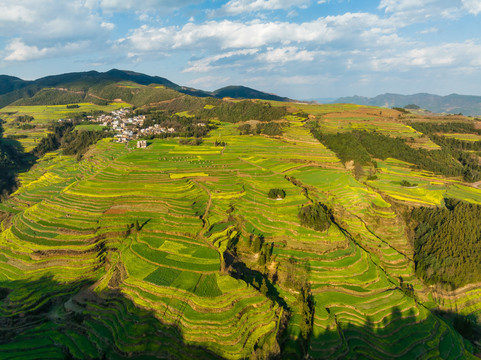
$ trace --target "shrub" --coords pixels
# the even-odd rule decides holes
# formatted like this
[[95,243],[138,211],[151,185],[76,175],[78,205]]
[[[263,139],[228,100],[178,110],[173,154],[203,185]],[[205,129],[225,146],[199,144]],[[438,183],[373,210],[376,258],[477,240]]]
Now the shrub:
[[272,199],[284,199],[286,195],[285,191],[283,189],[273,188],[269,190],[268,197]]
[[402,180],[400,183],[401,186],[408,187],[415,187],[418,185],[415,183],[410,183],[410,182],[406,180]]

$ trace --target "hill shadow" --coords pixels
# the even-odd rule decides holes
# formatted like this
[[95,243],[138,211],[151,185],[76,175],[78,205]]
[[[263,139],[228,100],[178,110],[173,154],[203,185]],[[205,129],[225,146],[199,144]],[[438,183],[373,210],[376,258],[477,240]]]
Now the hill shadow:
[[0,200],[4,200],[11,193],[16,190],[17,185],[17,181],[16,181],[18,173],[28,171],[34,164],[37,158],[33,155],[25,152],[21,143],[14,138],[5,138],[3,135],[3,120],[0,118]]
[[24,358],[47,359],[57,358],[72,359],[120,359],[125,358],[136,359],[222,359],[205,348],[189,345],[184,342],[182,332],[178,326],[165,324],[151,311],[139,307],[118,290],[108,290],[97,293],[91,289],[92,281],[77,281],[66,283],[57,282],[51,275],[35,280],[0,281],[0,358],[8,352],[10,358]]
[[[178,326],[163,323],[153,312],[139,307],[118,290],[107,290],[97,293],[91,289],[93,282],[88,280],[65,283],[57,281],[51,276],[45,276],[35,280],[0,281],[0,354],[8,354],[8,358],[66,359],[222,359],[205,348],[189,345],[184,342],[182,331]],[[412,358],[438,350],[442,357],[450,358],[463,357],[464,346],[462,339],[451,326],[441,326],[440,318],[430,313],[424,327],[412,309],[406,311],[395,306],[387,316],[368,317],[366,321],[353,317],[358,324],[348,323],[345,313],[326,308],[327,326],[321,331],[311,335],[307,347],[300,335],[285,333],[287,341],[283,343],[281,355],[270,357],[267,353],[264,359],[305,359],[304,349],[308,349],[308,359],[373,359]],[[432,349],[433,344],[438,347],[438,341],[432,341],[439,336],[442,342],[438,349]]]
[[[409,359],[430,357],[437,353],[442,358],[465,358],[465,342],[460,334],[456,332],[450,324],[434,314],[429,312],[428,318],[420,322],[412,307],[407,311],[394,306],[387,316],[382,317],[374,315],[363,321],[352,312],[352,322],[347,322],[350,315],[346,316],[344,312],[336,312],[326,308],[329,318],[327,327],[316,334],[311,335],[309,346],[309,357],[315,359],[386,359],[401,358]],[[299,357],[299,346],[296,353],[292,352],[286,359],[294,359]],[[470,351],[475,350],[468,347]]]

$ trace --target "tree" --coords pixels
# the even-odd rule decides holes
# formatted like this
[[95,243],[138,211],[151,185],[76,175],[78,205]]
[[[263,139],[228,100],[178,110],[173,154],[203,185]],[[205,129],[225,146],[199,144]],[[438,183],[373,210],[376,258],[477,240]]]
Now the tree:
[[254,235],[254,239],[252,243],[252,249],[254,253],[258,253],[262,250],[261,249],[263,242],[263,236],[261,235]]
[[266,295],[268,291],[268,290],[265,278],[263,278],[262,281],[262,283],[260,287],[260,292],[264,295]]
[[355,176],[356,180],[360,180],[364,175],[364,170],[361,164],[357,162],[355,162],[354,169],[354,178]]

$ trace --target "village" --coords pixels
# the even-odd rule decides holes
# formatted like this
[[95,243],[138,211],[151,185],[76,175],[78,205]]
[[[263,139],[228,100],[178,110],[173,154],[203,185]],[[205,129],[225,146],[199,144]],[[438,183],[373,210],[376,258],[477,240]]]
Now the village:
[[142,128],[145,120],[145,115],[132,115],[131,109],[127,108],[123,108],[113,111],[109,114],[102,114],[97,117],[91,116],[87,117],[90,122],[101,124],[103,126],[110,127],[115,133],[114,138],[115,136],[117,142],[125,143],[131,140],[150,135],[157,135],[165,133],[174,133],[176,130],[172,127],[164,127],[158,124],[155,124],[146,128]]

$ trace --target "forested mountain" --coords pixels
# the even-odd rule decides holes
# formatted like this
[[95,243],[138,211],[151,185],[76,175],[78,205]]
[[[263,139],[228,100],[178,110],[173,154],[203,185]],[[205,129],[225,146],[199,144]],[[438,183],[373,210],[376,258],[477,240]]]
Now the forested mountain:
[[[205,91],[183,86],[176,84],[165,78],[157,76],[151,76],[131,71],[113,69],[106,72],[89,71],[87,72],[76,72],[49,76],[38,79],[34,81],[25,81],[17,78],[4,75],[0,77],[0,108],[21,99],[28,99],[36,95],[38,92],[48,90],[60,90],[73,92],[77,95],[73,100],[65,99],[65,94],[49,95],[52,104],[82,101],[89,92],[96,94],[101,88],[110,86],[120,82],[131,82],[137,84],[146,86],[156,84],[177,91],[184,94],[200,97],[206,97],[208,96],[220,98],[224,97],[250,99],[259,99],[283,101],[287,101],[288,99],[249,88],[241,86],[233,86],[220,89],[213,92]],[[41,103],[46,104],[46,99],[42,97]],[[59,95],[64,97],[64,99],[60,100],[56,99]],[[116,98],[114,93],[112,99],[120,98],[121,94]],[[88,98],[87,101],[93,100]],[[21,104],[25,104],[24,100]]]
[[281,101],[290,101],[290,99],[286,97],[281,97],[274,94],[270,94],[266,93],[250,88],[243,86],[227,86],[212,92],[213,95],[218,98],[230,97],[231,98],[256,99],[268,100]]
[[32,82],[26,81],[25,81],[16,77],[4,75],[0,75],[0,95],[14,91],[22,88],[30,84]]

